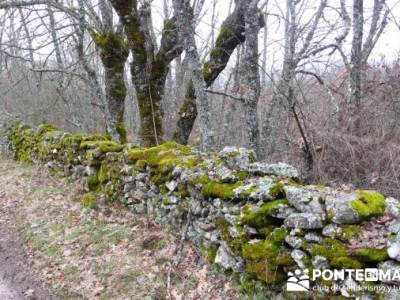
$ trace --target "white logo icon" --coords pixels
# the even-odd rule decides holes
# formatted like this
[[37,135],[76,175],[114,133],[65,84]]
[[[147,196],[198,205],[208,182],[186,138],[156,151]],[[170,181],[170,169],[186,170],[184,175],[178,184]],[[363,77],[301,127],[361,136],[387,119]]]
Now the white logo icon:
[[287,281],[287,291],[309,291],[310,281],[310,280],[307,269],[304,270],[296,269],[294,273],[290,272],[288,274],[289,277]]
[[379,273],[377,268],[366,268],[364,272],[365,280],[366,281],[378,281],[379,279]]

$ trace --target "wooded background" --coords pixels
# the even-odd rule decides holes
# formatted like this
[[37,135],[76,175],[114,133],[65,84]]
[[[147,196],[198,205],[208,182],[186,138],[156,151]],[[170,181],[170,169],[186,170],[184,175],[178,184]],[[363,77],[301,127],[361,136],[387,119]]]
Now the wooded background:
[[399,49],[400,17],[398,1],[372,0],[288,0],[284,1],[260,0],[156,0],[5,0],[0,2],[0,113],[16,115],[31,124],[50,123],[57,124],[64,130],[74,132],[109,132],[115,141],[136,143],[143,146],[152,146],[168,140],[197,145],[204,150],[219,150],[227,144],[255,149],[258,159],[288,162],[301,169],[306,181],[333,184],[347,183],[362,187],[375,188],[392,195],[400,196],[400,80]]

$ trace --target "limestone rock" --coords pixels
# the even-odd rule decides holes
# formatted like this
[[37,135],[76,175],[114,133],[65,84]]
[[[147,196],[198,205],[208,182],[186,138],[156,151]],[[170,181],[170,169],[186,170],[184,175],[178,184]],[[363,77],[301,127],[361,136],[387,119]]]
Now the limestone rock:
[[329,268],[329,264],[327,258],[324,257],[319,255],[317,255],[313,257],[311,262],[314,269],[322,270],[327,269]]
[[240,258],[236,258],[229,248],[223,243],[222,243],[218,249],[216,255],[215,259],[215,263],[217,263],[223,268],[226,270],[232,270],[235,272],[239,272],[244,269],[243,268],[244,265],[242,260]]
[[324,224],[324,219],[322,215],[315,214],[311,213],[295,213],[286,218],[284,222],[284,223],[287,227],[291,228],[310,229],[316,229],[323,228]]
[[288,164],[280,162],[279,163],[271,164],[263,162],[257,162],[249,164],[243,169],[251,173],[264,176],[265,175],[275,175],[275,176],[288,178],[297,179],[301,176],[299,172],[296,168]]
[[352,194],[347,194],[340,196],[336,196],[328,195],[326,198],[325,203],[328,217],[335,223],[340,224],[354,224],[358,223],[361,219],[357,212],[353,209],[351,205],[351,201],[359,199],[356,194],[350,193]]
[[178,184],[178,182],[174,180],[169,182],[168,181],[165,185],[168,189],[171,193],[172,192],[177,188]]
[[386,206],[385,213],[386,214],[388,214],[396,218],[400,218],[400,201],[394,198],[390,197],[389,197],[385,199]]
[[324,226],[322,230],[322,235],[333,238],[338,235],[342,233],[342,228],[340,227],[336,224],[329,224],[325,226]]
[[320,214],[324,214],[325,210],[323,206],[320,201],[321,196],[315,192],[311,192],[305,189],[292,186],[288,185],[284,187],[286,198],[291,205],[301,212],[310,212]]
[[387,244],[387,249],[388,255],[389,257],[398,261],[400,261],[400,234],[399,232],[393,240],[389,240]]
[[307,255],[304,251],[297,249],[296,249],[291,252],[291,256],[296,263],[299,267],[301,269],[305,269],[306,267],[304,260],[307,259]]
[[248,149],[228,146],[223,148],[223,150],[219,152],[219,157],[231,168],[237,169],[249,164],[255,161],[256,156],[254,151]]

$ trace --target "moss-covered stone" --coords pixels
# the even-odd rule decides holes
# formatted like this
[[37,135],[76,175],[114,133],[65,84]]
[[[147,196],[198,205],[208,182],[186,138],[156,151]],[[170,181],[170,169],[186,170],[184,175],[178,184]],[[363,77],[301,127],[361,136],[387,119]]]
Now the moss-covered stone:
[[98,177],[94,175],[95,176],[89,176],[86,178],[86,182],[88,187],[91,191],[95,191],[98,187],[100,182],[99,181]]
[[39,125],[36,131],[36,135],[39,136],[41,136],[45,134],[46,133],[54,131],[59,131],[59,128],[57,126],[50,124],[42,124],[40,125]]
[[380,262],[385,260],[389,258],[388,257],[387,248],[386,247],[381,249],[368,248],[364,248],[358,249],[354,255],[355,256],[360,260],[360,261],[369,263],[372,262]]
[[102,153],[115,152],[119,152],[123,150],[123,146],[115,142],[109,141],[85,141],[80,144],[80,148],[83,149],[97,149]]
[[385,199],[383,195],[375,191],[358,190],[356,193],[360,198],[351,201],[351,205],[354,210],[363,218],[368,218],[381,215],[384,211],[386,206]]
[[249,236],[246,232],[241,232],[240,236],[235,238],[230,235],[229,229],[231,225],[227,220],[221,217],[222,218],[218,218],[215,222],[215,226],[219,231],[221,237],[229,246],[235,255],[241,256],[243,247],[248,241],[250,237]]
[[276,284],[286,280],[287,275],[283,268],[283,267],[292,265],[293,261],[290,255],[290,252],[283,247],[284,240],[288,233],[286,229],[282,228],[277,228],[263,241],[249,243],[243,246],[242,256],[246,263],[246,271],[253,275],[258,279],[270,284]]
[[337,238],[340,238],[346,241],[348,241],[353,238],[357,236],[361,231],[360,227],[356,225],[346,225],[342,227],[341,235]]
[[211,182],[204,185],[203,184],[202,190],[202,194],[207,198],[220,198],[224,200],[228,200],[234,198],[235,196],[234,190],[243,184],[242,182],[230,183],[223,183]]
[[253,212],[248,206],[244,206],[242,209],[241,223],[248,225],[255,228],[259,228],[264,227],[268,225],[275,224],[277,223],[277,219],[271,217],[271,212],[273,212],[274,208],[280,205],[284,204],[288,204],[287,199],[280,199],[264,204],[259,208]]
[[327,258],[331,266],[337,268],[358,269],[362,267],[362,263],[355,257],[350,256],[345,245],[341,242],[333,238],[325,238],[321,244],[314,245],[310,246],[309,250],[313,256],[319,255]]

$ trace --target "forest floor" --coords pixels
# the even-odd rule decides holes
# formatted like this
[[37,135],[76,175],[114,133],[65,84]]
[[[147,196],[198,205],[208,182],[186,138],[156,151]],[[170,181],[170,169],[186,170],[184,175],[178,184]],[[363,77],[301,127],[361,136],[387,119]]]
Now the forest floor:
[[[34,166],[21,165],[0,155],[0,299],[168,299],[239,299],[240,294],[234,283],[227,277],[208,265],[197,248],[188,243],[184,245],[180,265],[173,269],[171,265],[179,244],[180,236],[174,234],[166,226],[162,227],[154,223],[150,217],[135,215],[122,207],[110,206],[94,209],[83,209],[79,201],[83,191],[82,186],[63,178],[52,178],[45,169]],[[170,283],[169,288],[167,282],[170,273]]]

